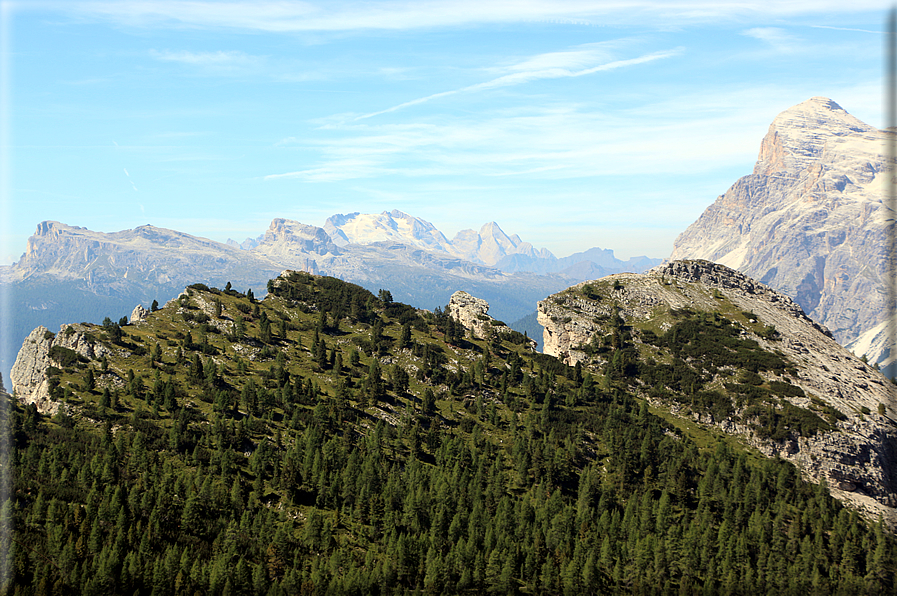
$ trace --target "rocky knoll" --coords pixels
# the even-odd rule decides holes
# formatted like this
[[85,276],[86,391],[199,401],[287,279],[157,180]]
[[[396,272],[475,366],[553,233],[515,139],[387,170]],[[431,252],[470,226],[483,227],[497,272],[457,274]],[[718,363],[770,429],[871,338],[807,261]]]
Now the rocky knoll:
[[[720,313],[739,328],[742,338],[755,341],[763,350],[786,358],[792,368],[780,377],[765,372],[761,382],[793,385],[801,389],[782,399],[808,412],[827,407],[842,414],[828,429],[804,435],[793,433],[776,441],[755,431],[743,404],[730,415],[717,416],[654,397],[650,398],[680,416],[686,416],[736,435],[765,454],[781,456],[795,463],[810,480],[827,482],[835,496],[855,504],[874,520],[880,512],[897,524],[897,425],[897,402],[893,385],[880,373],[839,345],[825,328],[808,317],[794,299],[735,270],[707,261],[673,261],[642,274],[616,274],[600,280],[578,284],[539,303],[539,321],[544,327],[544,352],[561,357],[570,364],[579,362],[603,371],[613,355],[613,350],[601,354],[589,348],[610,334],[609,323],[617,314],[631,330],[641,358],[666,362],[670,355],[642,341],[648,330],[659,335],[672,328],[682,313]],[[706,387],[721,392],[739,370],[719,370]],[[785,408],[784,402],[774,404],[766,407]],[[641,387],[646,395],[652,395],[649,387]]]
[[738,270],[794,298],[809,316],[825,325],[843,345],[880,323],[885,304],[886,290],[885,236],[883,230],[885,217],[881,194],[883,133],[853,117],[832,100],[816,96],[779,114],[769,127],[752,174],[740,179],[677,238],[671,259],[700,258],[718,262]]
[[86,360],[100,359],[105,354],[111,353],[107,347],[94,341],[79,325],[63,325],[57,335],[42,326],[36,327],[25,340],[18,354],[10,376],[14,396],[20,401],[26,404],[34,403],[42,414],[55,414],[59,409],[61,404],[51,399],[49,381],[47,372],[51,365],[62,369],[65,365],[60,359],[67,357],[63,350],[54,354],[53,347],[60,347],[71,351]]
[[484,300],[475,297],[464,291],[457,291],[451,297],[448,306],[448,315],[460,322],[465,329],[471,330],[480,337],[484,337],[484,332],[488,322],[490,328],[493,318],[487,314],[490,305]]

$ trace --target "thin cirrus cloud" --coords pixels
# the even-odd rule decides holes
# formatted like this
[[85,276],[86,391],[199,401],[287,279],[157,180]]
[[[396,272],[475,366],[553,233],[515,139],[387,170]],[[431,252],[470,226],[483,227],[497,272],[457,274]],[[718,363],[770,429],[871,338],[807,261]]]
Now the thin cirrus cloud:
[[801,40],[782,29],[777,27],[756,27],[744,31],[743,35],[757,39],[766,43],[778,51],[789,52],[795,51],[800,48]]
[[[407,177],[466,174],[487,177],[519,176],[546,179],[642,174],[646,171],[676,173],[685,168],[694,169],[719,167],[750,160],[756,148],[756,138],[742,144],[719,138],[719,130],[733,130],[743,125],[743,114],[714,116],[700,115],[681,121],[668,118],[666,112],[646,118],[643,111],[626,115],[585,112],[572,107],[556,107],[552,109],[528,108],[517,113],[494,114],[482,120],[460,120],[439,124],[388,124],[377,126],[355,124],[343,126],[346,137],[311,142],[320,152],[323,159],[310,167],[297,171],[266,176],[266,180],[297,178],[310,182],[332,182],[398,174]],[[712,149],[712,160],[707,157],[708,147]]]
[[214,67],[218,68],[241,67],[249,66],[258,63],[261,59],[255,56],[248,55],[239,51],[224,51],[202,52],[159,50],[150,50],[150,56],[161,61],[178,63],[198,67]]
[[882,30],[874,30],[854,28],[838,27],[833,26],[817,25],[811,25],[812,28],[826,29],[835,30],[857,32],[868,33],[877,35],[881,35],[885,32]]
[[154,0],[47,3],[83,16],[102,19],[137,27],[168,26],[195,28],[226,28],[275,32],[314,32],[364,30],[398,30],[480,24],[555,20],[579,24],[607,25],[650,22],[667,26],[750,17],[801,15],[863,10],[884,10],[888,4],[879,0],[859,0],[849,3],[838,0],[788,0],[774,3],[757,1],[723,2],[716,0],[633,0],[571,0],[561,3],[549,0],[483,2],[479,0],[448,0],[425,2],[409,2],[405,0],[378,2],[319,2],[301,1],[229,2]]
[[612,61],[595,66],[572,71],[569,67],[571,61],[576,62],[582,61],[585,53],[574,52],[545,54],[511,67],[514,72],[483,82],[457,89],[433,94],[412,100],[378,111],[358,116],[354,120],[362,120],[421,104],[434,100],[463,93],[469,93],[520,84],[542,79],[577,77],[646,63],[675,56],[683,52],[680,48],[647,54],[636,58]]

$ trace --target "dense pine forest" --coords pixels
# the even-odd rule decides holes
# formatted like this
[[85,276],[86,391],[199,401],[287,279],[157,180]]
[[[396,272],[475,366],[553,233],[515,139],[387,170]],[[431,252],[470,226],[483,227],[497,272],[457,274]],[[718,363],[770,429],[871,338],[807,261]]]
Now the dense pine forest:
[[[137,325],[108,319],[101,325],[77,324],[65,329],[107,349],[94,361],[59,346],[52,351],[51,393],[63,405],[54,417],[11,402],[9,410],[14,462],[12,498],[0,508],[0,523],[12,528],[13,574],[5,594],[603,594],[893,594],[897,543],[881,523],[870,524],[829,496],[827,487],[805,483],[791,463],[762,457],[723,435],[684,422],[643,399],[645,392],[686,400],[693,409],[726,408],[726,399],[701,393],[700,374],[708,367],[732,368],[734,393],[763,407],[771,393],[749,382],[750,366],[789,367],[779,356],[755,353],[745,361],[743,346],[714,343],[706,362],[696,346],[727,325],[684,313],[678,334],[646,338],[684,362],[672,368],[639,359],[620,320],[600,349],[612,354],[603,370],[569,366],[531,349],[528,338],[494,321],[485,337],[474,337],[442,309],[427,313],[333,278],[291,273],[269,283],[267,297],[197,284]],[[769,434],[827,422],[795,415],[791,420],[767,420]]]

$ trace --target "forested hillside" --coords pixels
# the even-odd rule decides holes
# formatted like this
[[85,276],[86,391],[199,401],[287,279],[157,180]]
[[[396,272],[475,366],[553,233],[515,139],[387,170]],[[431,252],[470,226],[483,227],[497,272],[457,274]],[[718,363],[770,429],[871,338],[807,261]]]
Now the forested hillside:
[[[333,278],[291,273],[270,282],[266,299],[197,284],[139,324],[72,325],[64,331],[106,348],[92,361],[65,347],[52,350],[51,394],[62,406],[52,418],[38,413],[35,406],[13,405],[14,488],[0,515],[13,521],[14,577],[5,594],[270,594],[517,593],[534,594],[655,593],[674,594],[893,593],[897,544],[881,523],[871,525],[830,497],[825,486],[806,484],[792,465],[745,450],[734,439],[686,424],[638,399],[632,375],[649,374],[649,386],[663,386],[671,372],[627,348],[623,332],[605,371],[565,365],[553,357],[531,352],[524,336],[496,322],[487,337],[474,337],[442,311],[424,312]],[[691,324],[683,347],[656,342],[676,354],[699,347],[706,326]],[[716,401],[695,398],[692,409],[721,407]]]

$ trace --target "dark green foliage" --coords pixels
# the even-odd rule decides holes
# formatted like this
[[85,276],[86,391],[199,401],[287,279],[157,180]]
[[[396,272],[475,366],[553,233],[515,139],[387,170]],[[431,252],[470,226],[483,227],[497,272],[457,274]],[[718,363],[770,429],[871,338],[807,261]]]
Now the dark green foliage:
[[[673,356],[672,364],[660,364],[651,360],[639,364],[639,377],[653,396],[670,398],[690,406],[697,411],[710,413],[717,420],[731,416],[737,408],[746,407],[742,417],[750,422],[760,436],[780,440],[795,434],[810,436],[821,430],[828,430],[832,427],[815,412],[777,399],[773,395],[785,397],[806,397],[801,388],[783,380],[771,380],[767,384],[760,372],[779,374],[793,373],[793,365],[779,354],[763,350],[756,341],[741,336],[739,327],[717,313],[710,314],[679,311],[672,313],[680,320],[661,337],[648,329],[641,332],[641,341],[654,346],[668,349]],[[738,371],[737,382],[723,382],[728,396],[717,391],[706,391],[705,387],[722,369]],[[819,401],[814,407],[833,423],[839,413],[831,407]],[[756,314],[744,312],[746,318],[756,320]]]
[[49,351],[49,357],[60,365],[65,368],[76,364],[80,362],[86,362],[85,358],[81,357],[78,353],[71,349],[58,345],[53,345]]
[[786,439],[792,432],[805,436],[811,436],[818,432],[831,430],[831,425],[827,423],[816,414],[806,409],[797,407],[784,400],[779,404],[768,403],[764,405],[756,405],[749,407],[745,413],[746,418],[757,417],[758,423],[754,427],[759,436],[777,440]]
[[787,382],[775,381],[771,381],[769,384],[771,392],[782,396],[806,397],[804,391],[799,387]]
[[287,283],[275,284],[271,293],[295,304],[301,303],[322,312],[330,313],[336,321],[348,316],[351,320],[366,322],[371,319],[370,303],[377,300],[372,293],[360,286],[329,277],[318,277],[299,272],[293,272],[287,279]]
[[600,300],[600,296],[597,290],[592,284],[586,284],[582,286],[581,290],[584,296],[592,300]]
[[716,314],[706,315],[700,312],[698,316],[691,316],[679,321],[657,341],[656,345],[669,348],[676,357],[698,359],[706,371],[709,366],[717,368],[732,366],[754,372],[763,371],[773,371],[781,374],[788,364],[781,356],[761,349],[755,341],[740,337],[740,330],[727,319]]
[[515,330],[511,329],[507,329],[502,331],[502,335],[505,340],[513,344],[518,345],[525,345],[529,339],[525,332],[521,333]]

